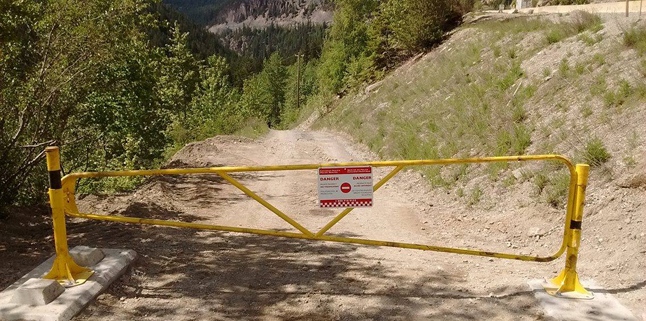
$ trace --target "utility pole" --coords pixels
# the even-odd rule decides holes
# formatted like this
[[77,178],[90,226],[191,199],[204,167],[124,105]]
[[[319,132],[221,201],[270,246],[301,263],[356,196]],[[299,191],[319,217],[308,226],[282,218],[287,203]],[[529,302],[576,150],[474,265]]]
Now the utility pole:
[[629,17],[629,0],[626,0],[626,11],[625,16],[628,17]]
[[301,76],[301,59],[303,56],[302,54],[298,54],[296,55],[297,59],[297,91],[296,98],[297,106],[297,110],[300,110],[300,96]]

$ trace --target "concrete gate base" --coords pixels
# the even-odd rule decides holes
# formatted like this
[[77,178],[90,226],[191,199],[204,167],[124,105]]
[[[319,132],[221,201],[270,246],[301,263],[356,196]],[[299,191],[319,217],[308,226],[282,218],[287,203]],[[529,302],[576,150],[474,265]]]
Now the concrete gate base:
[[592,280],[582,281],[583,286],[594,294],[594,298],[589,300],[581,299],[571,299],[551,296],[544,290],[543,285],[546,280],[538,279],[528,281],[528,284],[542,307],[549,320],[556,320],[563,321],[570,320],[583,321],[587,320],[592,321],[638,321],[630,311],[622,305],[609,293],[596,284]]
[[96,272],[83,284],[75,287],[64,288],[55,281],[41,279],[52,267],[54,256],[53,256],[0,293],[0,320],[6,321],[15,320],[66,321],[73,317],[124,273],[136,257],[136,252],[130,250],[108,249],[95,249],[82,246],[70,250],[70,254],[78,262],[83,262]]

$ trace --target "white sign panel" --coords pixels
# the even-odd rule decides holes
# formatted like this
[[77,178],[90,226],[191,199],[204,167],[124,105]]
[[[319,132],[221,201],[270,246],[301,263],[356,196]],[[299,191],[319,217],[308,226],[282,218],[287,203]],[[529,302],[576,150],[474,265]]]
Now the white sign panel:
[[368,166],[356,166],[354,167],[322,167],[318,169],[318,185],[319,201],[320,207],[328,208],[363,207],[371,207],[373,202],[373,174],[372,167]]

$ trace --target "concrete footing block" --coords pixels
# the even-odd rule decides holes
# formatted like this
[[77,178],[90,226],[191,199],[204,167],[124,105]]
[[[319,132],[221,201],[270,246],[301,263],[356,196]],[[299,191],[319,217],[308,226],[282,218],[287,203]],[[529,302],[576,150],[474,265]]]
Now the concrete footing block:
[[536,298],[544,310],[546,320],[609,321],[639,321],[627,308],[622,305],[606,290],[599,286],[592,280],[581,280],[582,284],[586,289],[594,294],[594,298],[589,300],[583,299],[574,299],[550,296],[544,289],[543,285],[548,281],[540,279],[527,281]]
[[[57,281],[41,279],[50,271],[55,257],[53,256],[4,290],[0,294],[0,320],[5,321],[19,320],[58,321],[66,321],[71,319],[122,275],[136,258],[136,253],[130,250],[110,249],[101,249],[100,251],[104,257],[95,264],[87,266],[95,272],[84,284],[67,288],[50,302],[42,305],[36,305],[32,302],[45,302],[47,298],[43,297],[42,301],[27,301],[34,300],[32,289],[45,289],[54,293],[61,290],[56,290],[56,285],[52,286],[51,281],[58,285]],[[84,263],[91,262],[99,257],[96,252],[84,247],[76,247],[69,252],[84,253],[79,261],[87,259]]]
[[65,288],[59,284],[56,280],[52,280],[39,278],[31,278],[17,288],[12,295],[10,302],[22,305],[35,305],[33,306],[45,305],[51,302],[64,292]]
[[84,246],[77,246],[69,251],[70,255],[77,264],[81,266],[88,267],[93,266],[100,262],[105,256],[101,249]]

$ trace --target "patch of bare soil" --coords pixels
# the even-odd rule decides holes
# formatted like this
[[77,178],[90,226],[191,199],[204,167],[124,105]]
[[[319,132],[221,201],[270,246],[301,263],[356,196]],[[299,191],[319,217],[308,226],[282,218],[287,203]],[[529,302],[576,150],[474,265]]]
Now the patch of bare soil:
[[[529,279],[554,276],[564,265],[563,259],[548,263],[533,263],[391,248],[362,246],[240,234],[101,222],[73,219],[68,224],[71,245],[135,249],[140,256],[131,270],[78,316],[76,320],[483,320],[541,320],[545,317],[525,282]],[[511,201],[473,207],[467,206],[442,190],[432,190],[417,171],[405,171],[375,193],[375,206],[370,209],[357,209],[327,233],[338,235],[547,256],[556,251],[560,243],[564,213],[536,203],[528,203],[523,207],[511,206]],[[89,196],[79,201],[81,211],[86,212],[256,228],[294,230],[289,225],[216,175],[153,177],[135,192],[127,195]],[[604,212],[630,207],[629,221],[607,221],[595,207],[600,203],[595,186],[591,184],[591,216],[584,219],[584,237],[579,270],[583,278],[592,277],[638,315],[642,313],[645,291],[644,270],[644,238],[637,229],[644,227],[644,214],[643,189],[625,188],[621,197],[605,200]],[[314,131],[273,131],[258,141],[229,137],[218,137],[189,145],[175,155],[169,164],[177,166],[263,165],[375,160],[374,155],[336,134]],[[248,173],[233,175],[238,180],[311,230],[318,230],[339,212],[317,207],[316,171]],[[3,285],[7,285],[54,252],[48,222],[39,219],[31,226],[16,226],[2,237]],[[632,235],[627,239],[608,234],[606,226],[620,225]],[[531,199],[531,193],[520,188],[514,199]],[[376,178],[385,175],[388,169],[377,169]]]

